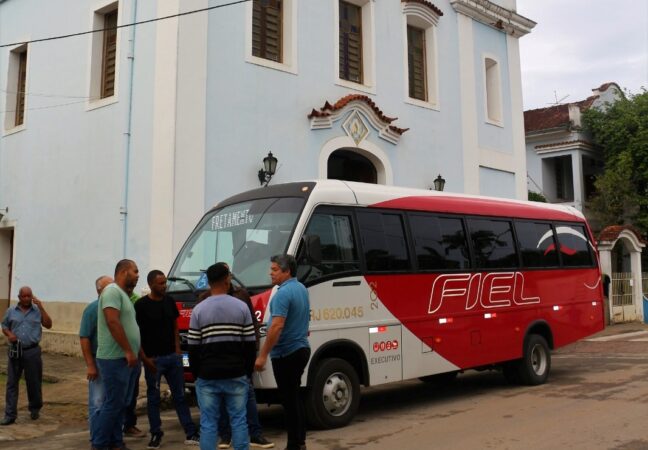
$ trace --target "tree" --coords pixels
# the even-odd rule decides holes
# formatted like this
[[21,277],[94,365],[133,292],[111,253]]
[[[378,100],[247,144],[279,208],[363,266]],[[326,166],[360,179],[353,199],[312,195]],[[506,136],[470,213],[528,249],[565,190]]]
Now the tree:
[[644,236],[648,236],[648,92],[643,87],[639,94],[628,94],[613,104],[600,109],[591,108],[583,114],[583,122],[585,127],[591,134],[594,143],[602,149],[604,157],[604,172],[594,181],[597,192],[590,205],[595,218],[604,225],[619,224],[631,224],[638,228]]

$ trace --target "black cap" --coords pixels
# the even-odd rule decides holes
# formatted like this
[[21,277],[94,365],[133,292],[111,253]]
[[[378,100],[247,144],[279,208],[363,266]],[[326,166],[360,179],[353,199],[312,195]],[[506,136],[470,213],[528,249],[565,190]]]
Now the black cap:
[[229,275],[230,271],[228,267],[225,263],[220,262],[210,266],[206,271],[207,278],[209,283],[210,284],[221,281]]

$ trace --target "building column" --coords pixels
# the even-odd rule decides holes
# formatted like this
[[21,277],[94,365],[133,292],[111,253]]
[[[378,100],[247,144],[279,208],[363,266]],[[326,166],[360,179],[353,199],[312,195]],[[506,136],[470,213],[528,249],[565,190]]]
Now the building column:
[[571,154],[572,164],[572,179],[573,183],[574,205],[579,211],[583,211],[584,195],[583,165],[582,160],[582,155],[580,151],[576,151]]
[[[507,35],[507,51],[511,98],[511,114],[512,118],[511,129],[513,137],[513,158],[515,178],[515,189],[517,198],[523,200],[528,200],[525,135],[524,128],[523,103],[520,60],[519,38]],[[513,0],[513,7],[515,7],[515,1]]]
[[[179,24],[178,38],[177,85],[177,101],[174,184],[174,219],[172,243],[172,250],[174,257],[204,213],[207,206],[205,202],[205,184],[206,120],[208,27],[209,13],[199,13],[183,17]],[[194,0],[181,3],[180,11],[200,9],[210,6],[208,0]]]
[[[169,268],[174,256],[172,252],[174,217],[174,190],[177,96],[178,54],[178,17],[157,22],[155,53],[155,69],[153,111],[153,147],[151,153],[151,209],[149,230],[150,250],[149,268]],[[157,0],[157,17],[173,15],[180,11],[179,0]]]
[[632,249],[630,253],[631,259],[632,285],[632,290],[635,307],[638,322],[644,322],[643,309],[642,275],[641,260],[641,250]]
[[479,194],[479,168],[480,152],[478,148],[476,98],[476,83],[475,76],[473,34],[473,19],[463,14],[457,14],[459,43],[459,60],[461,129],[463,152],[462,165],[463,163],[464,193],[469,194]]

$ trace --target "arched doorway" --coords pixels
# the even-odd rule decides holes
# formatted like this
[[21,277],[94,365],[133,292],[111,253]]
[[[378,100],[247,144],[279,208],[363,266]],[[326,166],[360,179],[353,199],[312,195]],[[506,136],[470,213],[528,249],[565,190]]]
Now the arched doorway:
[[327,173],[329,179],[333,179],[371,183],[376,184],[378,181],[378,175],[376,167],[371,160],[355,151],[347,149],[340,149],[335,151],[329,156],[327,164]]
[[630,226],[615,225],[607,227],[599,234],[598,245],[602,274],[610,279],[608,308],[611,323],[634,321],[644,321],[642,283],[641,253],[646,244],[642,239],[640,234]]

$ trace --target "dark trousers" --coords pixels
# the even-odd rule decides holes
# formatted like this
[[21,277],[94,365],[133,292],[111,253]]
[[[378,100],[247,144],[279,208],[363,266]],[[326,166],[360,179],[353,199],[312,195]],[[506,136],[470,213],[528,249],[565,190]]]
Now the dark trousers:
[[286,356],[279,358],[271,358],[274,375],[280,394],[285,413],[287,433],[288,437],[287,442],[287,450],[298,450],[305,445],[306,430],[305,429],[305,418],[302,404],[300,400],[299,391],[302,375],[310,357],[310,348],[302,348]]
[[161,402],[160,391],[160,382],[163,375],[170,389],[175,407],[176,413],[188,439],[197,433],[197,428],[192,419],[190,410],[184,395],[184,377],[183,370],[182,355],[173,353],[168,355],[160,356],[155,357],[156,373],[152,373],[147,367],[144,368],[146,384],[147,384],[147,412],[151,434],[156,434],[161,431],[160,402]]
[[19,388],[19,381],[24,370],[28,399],[28,407],[31,412],[38,412],[42,407],[42,392],[41,388],[42,380],[42,369],[41,348],[37,346],[23,351],[22,356],[18,359],[8,359],[7,374],[5,418],[16,419],[17,415],[17,407]]
[[132,377],[134,377],[134,389],[131,396],[127,400],[127,404],[124,413],[124,420],[123,427],[124,431],[137,425],[137,419],[136,410],[137,400],[139,396],[139,380],[141,375],[142,369],[142,362],[138,359],[137,365],[132,373]]

